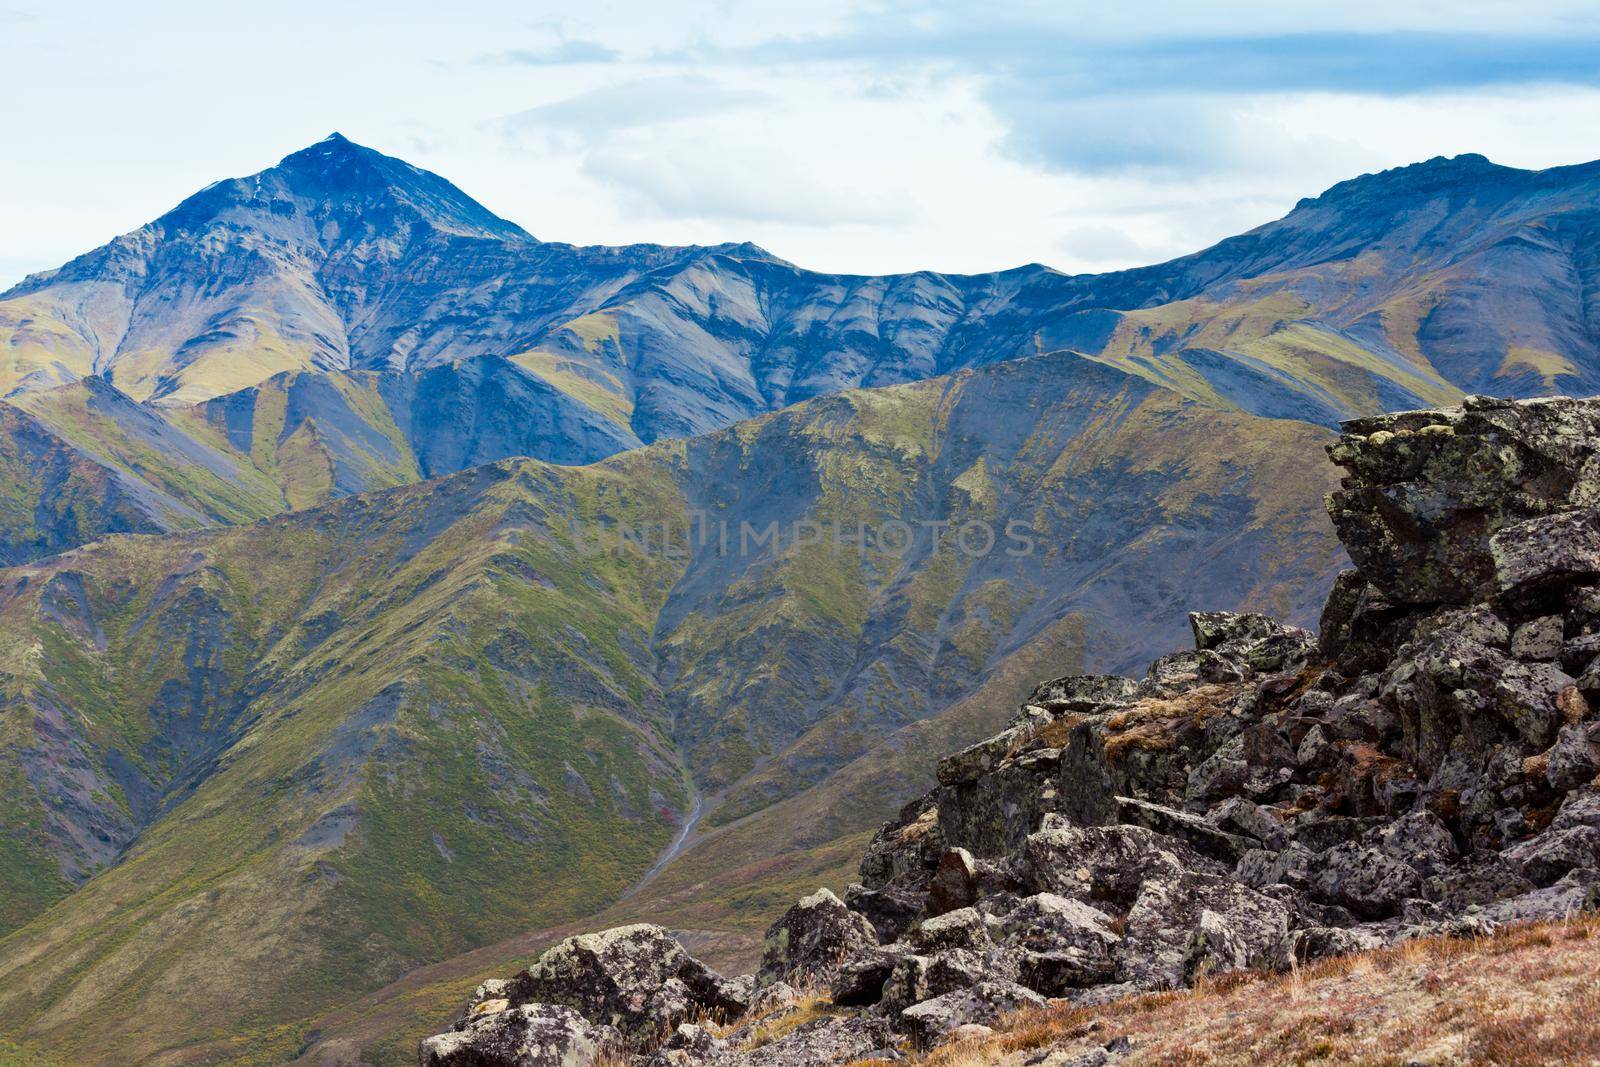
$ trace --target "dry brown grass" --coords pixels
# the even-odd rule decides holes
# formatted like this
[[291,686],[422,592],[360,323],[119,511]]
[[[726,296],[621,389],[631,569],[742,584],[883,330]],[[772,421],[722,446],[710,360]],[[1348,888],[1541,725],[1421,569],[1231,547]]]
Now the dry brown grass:
[[778,1040],[803,1025],[823,1017],[848,1011],[832,1004],[827,995],[821,992],[803,992],[799,999],[780,1013],[773,1013],[747,1024],[741,1024],[720,1030],[718,1035],[729,1040],[742,1049],[751,1050]]
[[1172,697],[1150,697],[1108,717],[1103,747],[1107,762],[1118,762],[1129,750],[1162,751],[1172,747],[1181,732],[1187,729],[1203,727],[1209,719],[1226,712],[1244,686],[1240,683],[1202,685]]
[[992,1037],[946,1045],[911,1061],[919,1067],[974,1067],[979,1064],[1021,1065],[1048,1050],[1076,1054],[1125,1036],[1133,1050],[1121,1063],[1170,1067],[1354,1063],[1397,1067],[1409,1063],[1538,1067],[1555,1064],[1600,1064],[1600,917],[1588,916],[1567,922],[1510,928],[1487,938],[1421,940],[1382,950],[1325,960],[1277,976],[1244,971],[1204,977],[1193,989],[1132,997],[1098,1008],[1055,1007],[1013,1015]]

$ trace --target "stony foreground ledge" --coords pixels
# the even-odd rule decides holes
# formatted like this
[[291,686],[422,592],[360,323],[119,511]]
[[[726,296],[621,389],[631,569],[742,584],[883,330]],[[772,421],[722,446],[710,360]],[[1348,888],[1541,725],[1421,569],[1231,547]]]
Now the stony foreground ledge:
[[[941,761],[935,786],[876,834],[845,897],[820,889],[773,924],[758,974],[726,979],[691,958],[666,931],[646,924],[568,939],[514,978],[485,982],[449,1030],[421,1044],[423,1065],[750,1065],[892,1060],[951,1041],[971,1042],[1012,1012],[1094,1006],[1231,972],[1265,973],[1423,938],[1486,936],[1517,923],[1566,919],[1596,906],[1600,889],[1600,401],[1561,399],[1513,402],[1471,397],[1462,407],[1351,421],[1329,456],[1348,472],[1327,506],[1356,567],[1337,579],[1316,636],[1257,614],[1193,613],[1194,647],[1157,660],[1142,679],[1076,675],[1042,684],[1004,731]],[[1128,1050],[1106,1046],[1093,1062],[1111,1063]]]

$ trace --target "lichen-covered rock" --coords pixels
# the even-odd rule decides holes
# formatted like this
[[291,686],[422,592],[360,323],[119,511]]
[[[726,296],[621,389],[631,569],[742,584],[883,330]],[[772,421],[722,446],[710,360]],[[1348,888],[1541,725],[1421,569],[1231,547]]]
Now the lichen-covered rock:
[[847,888],[844,900],[850,910],[865,917],[873,926],[879,943],[888,944],[897,941],[924,911],[927,895],[926,890],[891,885],[873,889],[859,883],[854,883]]
[[637,924],[569,938],[546,951],[536,962],[507,983],[505,992],[512,1006],[539,1003],[571,1007],[596,1024],[614,1026],[629,1042],[640,1043],[660,1039],[680,1022],[701,1015],[736,1017],[746,1009],[738,987],[691,957],[669,933],[657,925]]
[[1054,714],[1095,711],[1105,705],[1120,703],[1133,699],[1137,692],[1137,685],[1132,679],[1109,675],[1071,675],[1041,684],[1033,692],[1028,701],[1028,705],[1042,708]]
[[1600,773],[1600,723],[1582,722],[1562,726],[1546,760],[1546,779],[1553,789],[1565,792],[1593,782]]
[[1426,876],[1442,872],[1454,864],[1459,856],[1459,849],[1448,829],[1436,814],[1426,810],[1408,813],[1391,822],[1368,831],[1365,840],[1387,856],[1410,867],[1420,875]]
[[1031,891],[1052,893],[1088,902],[1103,902],[1115,911],[1127,910],[1145,882],[1154,879],[1171,879],[1190,869],[1212,869],[1210,865],[1183,843],[1141,827],[1124,825],[1085,827],[1051,824],[1025,841],[1023,852],[1024,877]]
[[1364,578],[1397,603],[1459,605],[1499,589],[1489,539],[1503,528],[1566,507],[1592,505],[1592,464],[1600,434],[1600,406],[1562,398],[1519,402],[1469,397],[1461,409],[1404,413],[1350,421],[1329,456],[1348,472],[1340,489],[1329,497],[1329,512],[1342,542]]
[[1165,836],[1183,841],[1201,854],[1231,866],[1257,842],[1226,831],[1201,816],[1130,797],[1116,797],[1118,815],[1124,823],[1145,827]]
[[970,906],[927,919],[911,932],[908,940],[915,950],[924,953],[932,953],[954,948],[985,949],[990,943],[987,923],[983,914]]
[[920,1002],[900,1013],[900,1028],[919,1048],[930,1048],[961,1026],[973,1024],[993,1024],[1005,1015],[1025,1008],[1046,1006],[1045,999],[1016,983],[1001,981],[987,981]]
[[1537,887],[1550,886],[1573,869],[1600,867],[1600,830],[1592,826],[1579,825],[1557,830],[1550,830],[1529,840],[1517,844],[1505,850],[1504,858]]
[[719,1038],[706,1027],[691,1023],[682,1023],[656,1050],[645,1063],[644,1067],[700,1067],[718,1060],[727,1048],[727,1042]]
[[841,965],[831,987],[831,1000],[839,1006],[854,1007],[876,1004],[883,999],[885,985],[898,963],[913,952],[908,944],[866,947],[856,952]]
[[1113,928],[1113,917],[1080,901],[1044,892],[1024,899],[1005,915],[999,925],[999,938],[1007,950],[1018,953],[1018,982],[1046,996],[1062,996],[1071,990],[1112,980],[1116,969],[1113,951],[1122,938]]
[[1315,899],[1347,908],[1356,915],[1366,918],[1383,918],[1397,914],[1406,899],[1421,895],[1421,877],[1416,870],[1379,849],[1350,842],[1328,850],[1315,860],[1310,881],[1311,893]]
[[1147,879],[1126,918],[1123,940],[1115,947],[1119,979],[1152,988],[1185,984],[1198,973],[1258,967],[1274,967],[1281,963],[1290,919],[1289,909],[1281,902],[1225,877],[1186,871],[1174,877]]
[[1494,566],[1494,581],[1501,595],[1526,595],[1554,582],[1580,580],[1600,576],[1600,510],[1585,508],[1532,518],[1497,531],[1490,537],[1490,551]]
[[569,1007],[543,1004],[527,1004],[497,1012],[475,1015],[455,1030],[425,1039],[418,1050],[421,1067],[589,1067],[603,1059],[620,1053],[622,1041],[617,1031],[609,1026],[597,1026]]
[[876,930],[866,918],[849,910],[835,894],[826,889],[820,889],[793,906],[768,929],[764,943],[762,961],[757,976],[759,983],[764,984],[803,976],[808,983],[826,984],[835,977],[841,964],[858,950],[877,944]]
[[796,1067],[800,1065],[843,1064],[859,1060],[898,1059],[900,1055],[893,1051],[896,1041],[886,1019],[870,1014],[855,1014],[840,1016],[829,1016],[804,1023],[774,1041],[727,1058],[729,1067]]

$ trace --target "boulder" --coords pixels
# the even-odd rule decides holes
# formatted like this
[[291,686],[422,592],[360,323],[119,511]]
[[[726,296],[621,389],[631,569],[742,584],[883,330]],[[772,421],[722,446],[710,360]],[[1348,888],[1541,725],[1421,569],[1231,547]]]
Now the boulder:
[[1600,827],[1577,825],[1557,830],[1551,830],[1506,849],[1504,859],[1536,886],[1546,888],[1574,869],[1600,867]]
[[[1502,530],[1564,506],[1590,505],[1585,487],[1593,481],[1588,469],[1597,447],[1595,406],[1564,398],[1516,402],[1472,397],[1460,409],[1410,412],[1351,420],[1329,454],[1347,472],[1339,489],[1329,496],[1328,509],[1338,536],[1363,577],[1393,602],[1408,604],[1462,604],[1496,591],[1501,569],[1489,541]],[[1508,538],[1516,558],[1527,558],[1515,545],[1532,543],[1532,537]]]
[[1499,854],[1486,850],[1442,868],[1425,878],[1421,894],[1425,899],[1440,903],[1450,912],[1461,912],[1475,905],[1485,905],[1501,899],[1526,893],[1534,889],[1533,884]]
[[943,837],[937,806],[931,794],[906,804],[894,819],[880,828],[869,843],[860,865],[861,882],[866,889],[877,890],[893,885],[904,888],[911,884],[925,884],[926,874],[944,850]]
[[1174,878],[1189,869],[1212,869],[1212,865],[1183,843],[1141,827],[1127,825],[1080,827],[1051,823],[1024,841],[1022,862],[1024,883],[1034,893],[1046,892],[1080,900],[1106,903],[1113,911],[1124,911],[1139,894],[1142,884],[1151,879]]
[[1564,620],[1561,615],[1546,615],[1528,621],[1516,627],[1510,638],[1510,652],[1514,658],[1529,662],[1558,662],[1562,659]]
[[1408,866],[1425,877],[1449,868],[1459,858],[1459,850],[1455,840],[1437,815],[1429,811],[1418,811],[1406,814],[1384,825],[1373,828],[1365,836],[1366,843],[1377,848],[1387,856]]
[[645,1063],[644,1067],[696,1067],[716,1061],[727,1048],[727,1042],[719,1038],[705,1027],[690,1023],[683,1023],[661,1044]]
[[1589,826],[1600,828],[1600,793],[1589,787],[1570,793],[1561,804],[1552,821],[1550,829],[1561,830],[1576,826]]
[[942,995],[911,1006],[901,1013],[898,1026],[918,1048],[929,1048],[960,1027],[971,1024],[992,1025],[1008,1014],[1026,1008],[1043,1008],[1046,1004],[1044,998],[1013,982],[987,981],[971,987]]
[[1281,963],[1291,914],[1285,904],[1231,879],[1203,873],[1183,872],[1175,877],[1147,879],[1126,917],[1124,935],[1115,950],[1119,979],[1149,987],[1184,985],[1198,973],[1275,966]]
[[1231,797],[1206,813],[1205,820],[1218,828],[1235,836],[1249,838],[1270,848],[1281,848],[1288,842],[1282,821],[1266,808],[1242,797]]
[[1406,899],[1421,895],[1421,877],[1412,867],[1378,849],[1352,841],[1328,850],[1313,862],[1309,885],[1312,896],[1322,902],[1341,906],[1364,918],[1385,918],[1397,914]]
[[900,961],[911,953],[911,946],[900,944],[862,948],[842,964],[832,984],[831,999],[837,1005],[848,1007],[866,1006],[878,1003],[883,998],[885,984]]
[[1565,792],[1593,782],[1600,773],[1600,723],[1580,722],[1561,726],[1555,743],[1549,751],[1546,766],[1547,781],[1553,789]]
[[841,963],[859,950],[877,944],[876,930],[865,917],[849,910],[835,894],[826,889],[820,889],[793,906],[768,929],[763,946],[763,956],[757,978],[762,985],[799,976],[807,984],[831,982]]
[[898,1053],[892,1052],[895,1040],[886,1020],[870,1013],[828,1016],[804,1023],[781,1037],[756,1049],[740,1052],[731,1062],[739,1067],[796,1067],[800,1065],[844,1064],[860,1060],[899,1059]]
[[1016,953],[1018,982],[1046,996],[1062,996],[1074,989],[1110,981],[1116,972],[1113,951],[1122,938],[1113,930],[1111,917],[1083,902],[1043,892],[1025,899],[1007,913],[999,924],[999,937],[1006,951]]
[[1526,594],[1557,581],[1588,578],[1600,575],[1600,509],[1584,508],[1528,519],[1497,531],[1490,539],[1495,585],[1500,594]]
[[1259,842],[1226,831],[1201,816],[1130,797],[1120,796],[1115,798],[1119,817],[1123,823],[1144,827],[1166,836],[1184,841],[1199,853],[1232,867],[1240,857]]
[[525,1004],[502,1011],[478,1015],[465,1021],[459,1029],[425,1039],[418,1050],[420,1067],[586,1067],[620,1054],[623,1039],[611,1026],[597,1026],[569,1007],[545,1004]]
[[1326,957],[1351,954],[1383,947],[1385,943],[1382,938],[1369,931],[1346,928],[1315,926],[1307,926],[1292,931],[1289,937],[1287,949],[1289,954],[1296,962],[1303,963]]
[[908,940],[915,951],[923,953],[933,953],[955,948],[980,950],[988,947],[990,940],[987,923],[983,915],[974,908],[966,907],[925,920],[910,933]]
[[1041,707],[1055,714],[1094,711],[1105,705],[1124,702],[1133,699],[1137,692],[1137,683],[1130,678],[1108,675],[1072,675],[1046,682],[1037,687],[1028,700],[1028,704]]
[[740,988],[697,961],[663,928],[645,923],[571,937],[546,951],[534,964],[507,982],[506,994],[513,1007],[536,1003],[569,1007],[595,1023],[614,1027],[630,1042],[654,1041],[683,1021],[702,1016],[737,1017],[747,1007]]
[[1490,926],[1517,923],[1566,920],[1583,912],[1600,909],[1600,870],[1592,868],[1573,868],[1549,886],[1497,901],[1483,908],[1478,917]]
[[859,883],[854,883],[847,888],[844,900],[849,909],[867,918],[873,927],[880,943],[887,944],[897,941],[924,911],[927,895],[926,891],[893,886],[871,889]]

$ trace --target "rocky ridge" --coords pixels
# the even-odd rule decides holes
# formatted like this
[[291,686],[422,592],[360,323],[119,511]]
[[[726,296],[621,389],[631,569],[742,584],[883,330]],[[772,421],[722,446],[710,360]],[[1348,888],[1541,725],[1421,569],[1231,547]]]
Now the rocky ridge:
[[863,1058],[895,1059],[1052,999],[1091,1005],[1134,992],[1185,985],[1206,973],[1289,964],[1427,935],[1475,935],[1512,922],[1565,917],[1600,901],[1600,725],[1592,709],[1600,683],[1600,400],[1509,401],[1472,397],[1460,409],[1408,412],[1348,422],[1329,455],[1347,472],[1328,509],[1356,567],[1336,582],[1316,635],[1257,614],[1192,613],[1194,648],[1159,658],[1142,679],[1075,675],[1041,685],[1006,730],[941,761],[937,785],[876,834],[844,899],[824,890],[800,901],[771,927],[757,974],[726,980],[696,962],[659,926],[629,927],[567,940],[510,981],[485,983],[450,1031],[422,1043],[422,1064],[586,1064],[602,1056],[646,1064],[840,1063]]

